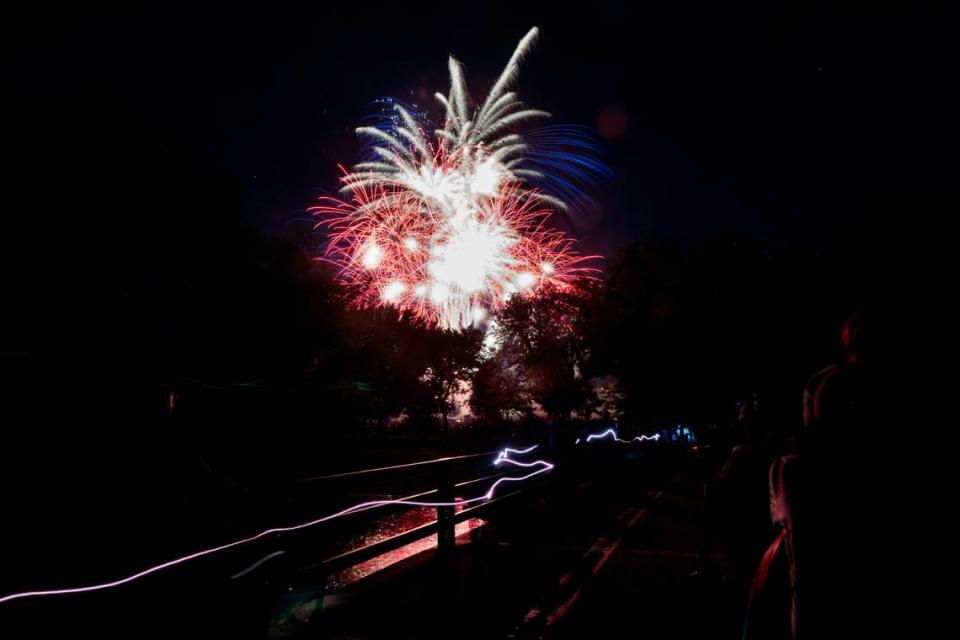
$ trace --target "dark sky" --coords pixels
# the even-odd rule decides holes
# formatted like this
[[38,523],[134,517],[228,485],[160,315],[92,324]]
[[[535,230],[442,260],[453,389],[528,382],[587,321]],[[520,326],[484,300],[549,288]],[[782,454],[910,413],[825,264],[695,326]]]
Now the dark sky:
[[[695,244],[721,231],[741,234],[769,244],[786,243],[828,248],[836,226],[870,217],[870,204],[890,189],[921,189],[943,175],[942,123],[948,79],[939,69],[946,59],[945,22],[932,12],[795,3],[675,5],[667,12],[658,3],[580,4],[577,9],[516,9],[485,2],[430,6],[351,2],[294,11],[258,4],[255,8],[175,9],[168,5],[123,13],[37,12],[8,18],[4,34],[8,153],[15,166],[6,172],[6,196],[27,235],[70,238],[96,249],[101,243],[143,243],[152,225],[127,223],[141,215],[166,216],[137,210],[153,194],[171,190],[190,201],[191,188],[176,183],[214,176],[231,186],[246,221],[268,234],[305,232],[309,225],[297,221],[320,189],[335,188],[336,164],[353,162],[358,145],[352,130],[377,96],[392,95],[433,107],[428,95],[447,87],[445,57],[452,51],[464,62],[474,94],[481,96],[529,26],[540,25],[544,36],[522,72],[519,90],[524,101],[554,113],[556,122],[595,124],[602,113],[626,116],[626,131],[608,140],[609,162],[618,177],[605,196],[604,215],[579,233],[601,251],[630,238],[667,238]],[[205,225],[203,208],[186,202],[186,213],[169,211],[170,219]]]

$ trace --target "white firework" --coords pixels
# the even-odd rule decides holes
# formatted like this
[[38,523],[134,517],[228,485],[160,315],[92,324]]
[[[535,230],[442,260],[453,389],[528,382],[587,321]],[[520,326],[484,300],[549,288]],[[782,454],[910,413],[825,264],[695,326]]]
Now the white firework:
[[[352,172],[344,177],[341,192],[349,193],[379,185],[398,185],[416,192],[432,207],[453,218],[464,219],[476,211],[480,197],[495,195],[501,185],[508,182],[515,184],[529,197],[559,210],[566,210],[566,204],[559,199],[526,187],[526,181],[544,177],[539,171],[521,168],[527,147],[521,135],[509,132],[526,121],[551,117],[548,112],[526,107],[510,89],[518,77],[520,64],[540,33],[535,26],[523,38],[481,105],[472,110],[461,63],[453,56],[449,56],[450,89],[448,95],[434,94],[444,111],[444,129],[434,130],[432,140],[407,109],[394,102],[396,126],[389,132],[373,126],[358,127],[355,132],[374,143],[371,150],[377,159],[356,164]],[[445,159],[441,164],[436,161],[439,154]]]

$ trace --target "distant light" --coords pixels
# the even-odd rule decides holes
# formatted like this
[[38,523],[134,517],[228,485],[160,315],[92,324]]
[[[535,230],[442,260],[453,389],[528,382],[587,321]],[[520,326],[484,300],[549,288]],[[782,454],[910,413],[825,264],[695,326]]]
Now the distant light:
[[404,246],[410,251],[416,251],[418,247],[418,243],[416,239],[411,237],[404,240]]
[[497,321],[494,318],[487,326],[483,340],[483,349],[482,353],[484,358],[490,357],[498,351],[502,345],[502,338]]
[[428,288],[425,284],[420,284],[415,287],[414,292],[418,297],[422,297],[426,295]]
[[475,308],[473,311],[473,319],[474,323],[478,323],[482,321],[486,316],[486,311],[482,308]]
[[547,275],[551,275],[554,271],[554,267],[552,263],[548,262],[544,262],[541,266],[543,273]]

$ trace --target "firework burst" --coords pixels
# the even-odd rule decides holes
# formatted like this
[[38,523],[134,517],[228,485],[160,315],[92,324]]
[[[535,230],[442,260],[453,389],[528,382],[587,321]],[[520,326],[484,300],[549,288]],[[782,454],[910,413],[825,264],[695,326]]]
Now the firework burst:
[[452,56],[449,61],[450,92],[436,95],[444,110],[444,127],[433,131],[425,117],[392,100],[388,115],[376,126],[361,126],[356,132],[368,140],[368,157],[341,177],[343,199],[325,198],[313,209],[329,232],[325,258],[336,264],[358,307],[390,306],[431,326],[454,329],[476,325],[505,304],[511,296],[547,287],[568,288],[594,271],[572,247],[574,240],[546,224],[554,211],[566,212],[569,206],[559,195],[578,194],[580,184],[610,171],[588,152],[595,149],[578,130],[563,149],[556,145],[557,127],[539,137],[557,147],[548,163],[516,130],[529,121],[550,116],[545,112],[525,107],[510,88],[516,80],[520,62],[538,36],[536,27],[524,37],[483,103],[471,108],[461,64]]

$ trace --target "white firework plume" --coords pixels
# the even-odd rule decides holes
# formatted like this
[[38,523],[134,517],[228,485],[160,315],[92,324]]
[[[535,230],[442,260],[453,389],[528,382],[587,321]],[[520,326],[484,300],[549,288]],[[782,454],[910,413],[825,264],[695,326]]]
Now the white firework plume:
[[[356,132],[372,141],[371,152],[377,159],[356,164],[352,172],[344,177],[341,192],[350,193],[376,186],[399,186],[416,192],[430,204],[452,217],[467,215],[475,211],[479,198],[495,194],[502,184],[512,183],[528,197],[559,210],[567,210],[562,200],[527,187],[527,181],[544,177],[537,170],[521,168],[528,147],[521,135],[509,132],[527,121],[551,117],[548,112],[526,107],[510,89],[518,77],[520,64],[540,33],[535,26],[522,39],[480,107],[472,109],[461,63],[451,55],[449,59],[450,89],[448,95],[437,93],[436,97],[444,111],[444,127],[428,135],[415,117],[402,105],[394,103],[395,125],[390,131],[370,126],[358,127]],[[437,162],[439,156],[443,156],[443,162]]]

